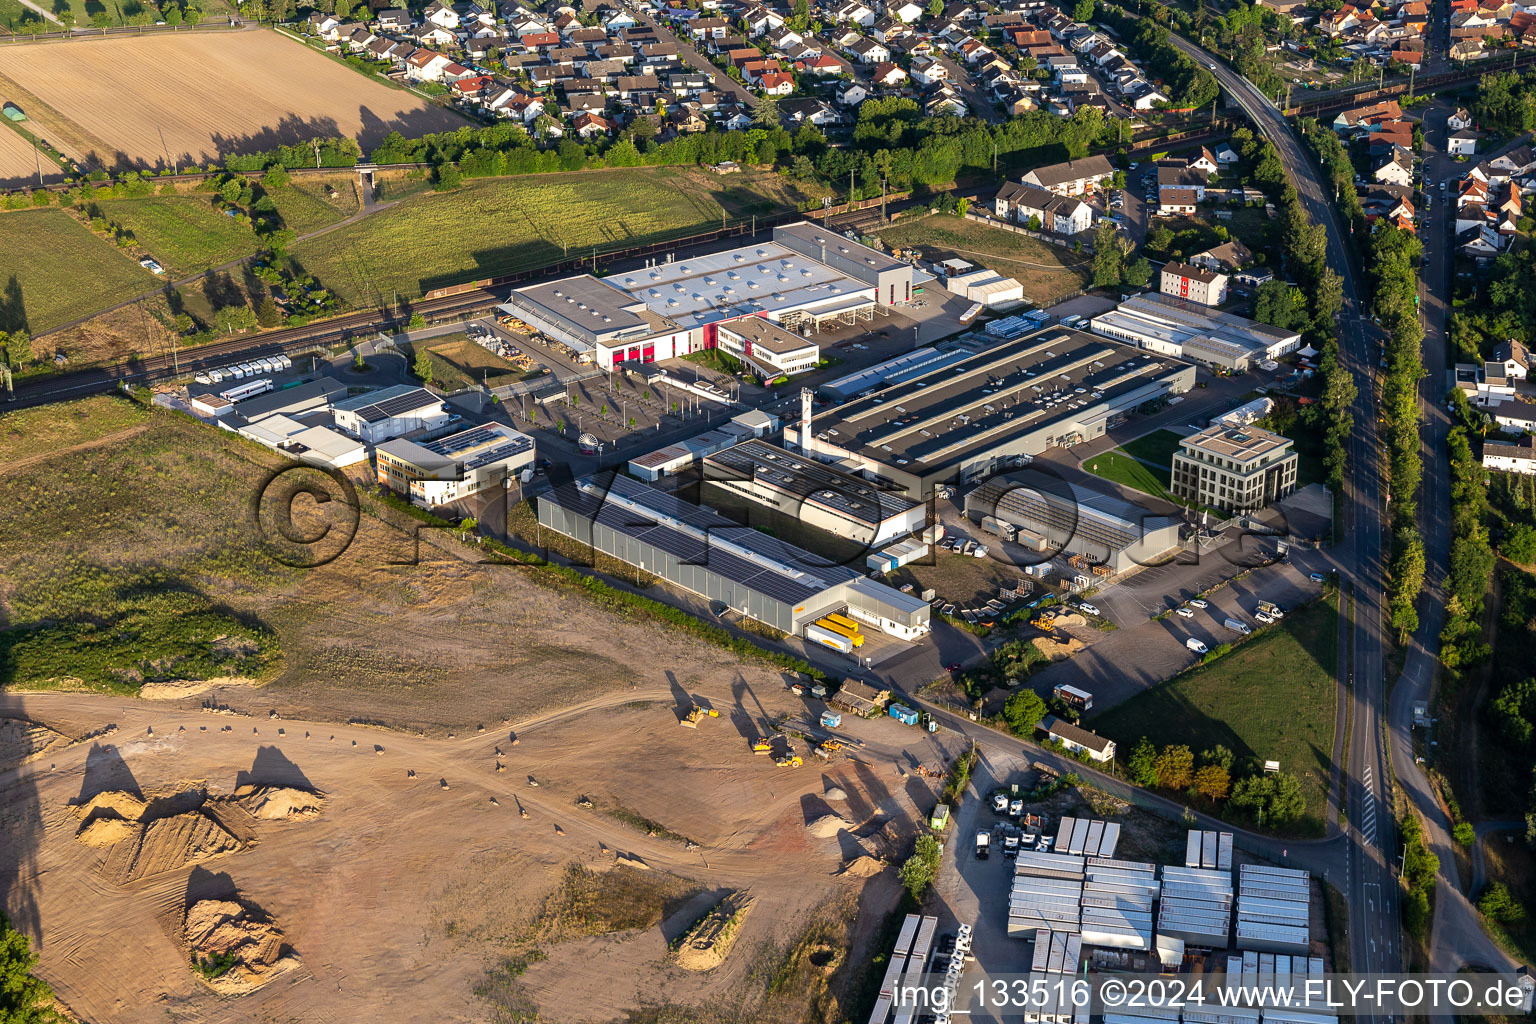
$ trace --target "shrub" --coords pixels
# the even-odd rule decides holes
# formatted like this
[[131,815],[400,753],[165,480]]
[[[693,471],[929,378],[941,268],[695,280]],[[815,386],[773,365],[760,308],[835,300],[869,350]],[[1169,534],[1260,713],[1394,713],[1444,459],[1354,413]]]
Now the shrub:
[[900,870],[899,875],[904,886],[915,900],[920,900],[936,875],[939,865],[941,851],[937,839],[929,833],[924,833],[917,838],[912,855],[905,861]]
[[1464,821],[1456,824],[1452,831],[1453,838],[1460,846],[1471,847],[1476,843],[1476,835],[1474,826],[1469,822]]

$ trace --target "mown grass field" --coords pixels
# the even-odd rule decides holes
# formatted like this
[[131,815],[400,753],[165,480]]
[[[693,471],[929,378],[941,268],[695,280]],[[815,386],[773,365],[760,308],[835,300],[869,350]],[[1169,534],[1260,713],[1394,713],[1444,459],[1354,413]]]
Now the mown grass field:
[[956,257],[978,264],[1019,281],[1026,299],[1039,306],[1049,306],[1077,292],[1086,284],[1091,261],[1069,250],[1047,244],[1030,237],[948,214],[933,214],[910,222],[905,221],[879,231],[879,237],[889,246],[922,248],[925,256]]
[[1299,777],[1308,808],[1296,831],[1321,835],[1331,770],[1337,694],[1336,678],[1338,617],[1336,597],[1298,610],[1210,665],[1198,667],[1091,718],[1090,728],[1115,740],[1126,755],[1143,735],[1157,745],[1186,744],[1197,754],[1220,743],[1233,751],[1239,759],[1279,760],[1282,769]]
[[570,257],[599,253],[690,234],[719,226],[722,213],[729,218],[777,211],[792,197],[777,176],[734,175],[718,178],[691,168],[652,168],[472,180],[461,189],[447,194],[426,193],[401,200],[396,206],[293,248],[292,259],[351,304],[364,304],[397,294],[414,299],[434,288],[541,267]]
[[136,261],[90,231],[62,210],[47,209],[0,214],[0,300],[10,327],[23,326],[34,334],[154,288],[160,279],[138,265]]
[[1166,467],[1155,468],[1137,460],[1133,455],[1124,449],[1116,449],[1086,459],[1082,464],[1083,468],[1093,474],[1133,489],[1171,502],[1182,503],[1168,489],[1171,471]]
[[23,460],[42,456],[69,447],[84,445],[150,422],[149,412],[140,406],[113,396],[98,396],[60,406],[44,406],[9,413],[0,418],[0,466],[6,467],[0,474],[4,476]]
[[1172,430],[1162,429],[1129,442],[1121,446],[1124,450],[1136,457],[1171,469],[1172,456],[1182,447],[1183,435]]

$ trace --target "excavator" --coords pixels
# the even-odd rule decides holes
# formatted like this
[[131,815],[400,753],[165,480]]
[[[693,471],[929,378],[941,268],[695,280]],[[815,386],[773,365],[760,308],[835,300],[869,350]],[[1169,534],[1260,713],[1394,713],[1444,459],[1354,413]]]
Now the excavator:
[[680,719],[680,726],[696,729],[699,722],[706,717],[713,718],[719,718],[719,712],[713,708],[707,708],[699,704],[695,703],[690,710]]

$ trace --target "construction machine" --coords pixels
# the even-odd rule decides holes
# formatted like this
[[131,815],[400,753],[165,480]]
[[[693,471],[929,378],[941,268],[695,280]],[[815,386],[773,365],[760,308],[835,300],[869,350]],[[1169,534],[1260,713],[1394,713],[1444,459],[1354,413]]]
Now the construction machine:
[[782,756],[775,759],[776,766],[782,768],[796,768],[802,766],[803,762],[801,757],[796,753],[792,747],[788,747]]
[[680,719],[680,725],[689,728],[697,728],[698,723],[706,717],[713,718],[718,718],[718,711],[712,708],[708,708],[695,703],[690,710]]
[[769,754],[771,751],[771,746],[767,739],[759,739],[752,743],[751,749],[754,754]]
[[814,748],[814,752],[819,756],[825,759],[830,758],[832,754],[844,749],[844,743],[834,739],[829,739],[822,742]]

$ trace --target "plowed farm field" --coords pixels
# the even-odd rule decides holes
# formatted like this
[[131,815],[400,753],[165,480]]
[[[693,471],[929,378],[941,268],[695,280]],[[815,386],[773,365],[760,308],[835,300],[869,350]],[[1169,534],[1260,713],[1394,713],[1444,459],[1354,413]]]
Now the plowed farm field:
[[[28,114],[33,130],[88,167],[112,169],[181,167],[318,138],[345,136],[357,139],[366,152],[395,129],[410,137],[462,127],[466,121],[413,95],[369,78],[269,29],[200,34],[184,33],[74,40],[67,43],[10,47],[0,68],[0,95],[15,96]],[[8,173],[12,161],[8,147],[0,149],[0,173]]]
[[[0,124],[0,188],[15,187],[36,182],[37,163],[31,144],[16,132]],[[57,167],[44,159],[44,173],[54,172],[52,177],[57,178]]]

